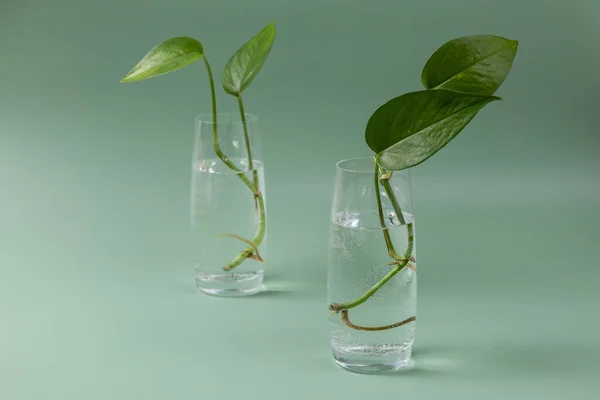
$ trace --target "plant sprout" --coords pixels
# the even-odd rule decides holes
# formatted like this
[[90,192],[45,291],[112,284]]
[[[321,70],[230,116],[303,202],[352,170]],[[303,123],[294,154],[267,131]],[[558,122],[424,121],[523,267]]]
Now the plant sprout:
[[224,234],[240,240],[248,245],[230,263],[222,268],[227,271],[233,269],[249,258],[262,262],[262,258],[257,251],[264,238],[266,227],[266,220],[264,198],[259,185],[258,172],[253,167],[252,153],[242,95],[255,78],[269,55],[276,33],[275,26],[272,22],[237,50],[226,64],[222,77],[222,86],[225,92],[236,98],[242,124],[247,154],[248,171],[253,170],[253,176],[250,180],[237,165],[224,154],[220,147],[219,142],[217,119],[217,107],[214,81],[212,71],[202,44],[196,39],[188,37],[177,37],[167,40],[150,50],[142,59],[120,82],[122,83],[140,81],[175,71],[199,60],[203,61],[207,71],[210,87],[212,105],[213,129],[213,145],[215,152],[221,161],[238,176],[251,192],[259,218],[259,226],[252,241],[233,234]]
[[[366,144],[374,151],[374,183],[380,224],[393,269],[357,300],[341,304],[335,303],[329,305],[330,312],[340,314],[345,324],[354,330],[377,331],[399,327],[415,320],[415,316],[387,326],[366,327],[353,324],[348,317],[349,310],[364,303],[401,270],[406,267],[415,269],[413,256],[414,236],[412,222],[407,223],[389,182],[393,172],[417,166],[435,154],[457,136],[486,104],[501,99],[493,95],[507,77],[517,52],[518,42],[494,35],[472,35],[458,38],[445,43],[429,58],[422,71],[421,80],[426,90],[411,92],[392,99],[378,108],[369,119],[365,133]],[[389,198],[395,213],[401,225],[406,225],[408,240],[407,248],[403,254],[398,254],[386,229],[379,186],[380,184]]]

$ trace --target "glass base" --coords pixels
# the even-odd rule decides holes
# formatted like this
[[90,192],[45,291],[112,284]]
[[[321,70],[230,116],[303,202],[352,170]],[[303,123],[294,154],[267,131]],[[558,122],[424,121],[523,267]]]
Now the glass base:
[[411,358],[412,346],[400,352],[395,352],[391,354],[380,355],[381,351],[374,346],[363,346],[359,349],[355,349],[351,352],[344,351],[340,351],[334,348],[333,355],[336,363],[343,368],[350,371],[363,374],[378,374],[395,372],[410,366]]
[[252,295],[258,293],[261,289],[263,281],[264,272],[261,270],[252,272],[226,272],[218,274],[210,273],[203,273],[197,272],[195,277],[196,285],[199,291],[209,295],[223,297],[235,297]]

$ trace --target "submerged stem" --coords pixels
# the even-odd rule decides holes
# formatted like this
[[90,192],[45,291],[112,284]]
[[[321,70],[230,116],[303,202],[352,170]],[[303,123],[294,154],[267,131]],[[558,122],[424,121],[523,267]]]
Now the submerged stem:
[[[260,194],[257,197],[259,207],[260,219],[259,224],[259,228],[253,240],[254,245],[258,248],[262,242],[264,238],[266,224],[265,211],[264,200],[262,194]],[[250,246],[242,251],[233,261],[223,268],[224,270],[228,271],[236,267],[242,263],[245,259],[251,257],[254,251],[254,246]]]
[[[250,144],[247,129],[247,125],[243,108],[241,97],[237,97],[240,108],[248,157],[249,170],[253,170],[254,176],[254,183],[249,179],[240,168],[239,168],[225,155],[220,147],[218,137],[217,110],[215,86],[211,67],[205,55],[203,59],[207,72],[210,84],[213,120],[213,144],[214,150],[221,161],[236,173],[236,174],[253,193],[258,205],[260,216],[259,229],[252,243],[258,248],[264,237],[265,225],[265,212],[264,201],[259,187],[258,174],[253,168]],[[245,259],[250,257],[262,261],[256,250],[256,256],[253,255],[255,247],[251,246],[239,253],[235,259],[222,269],[229,271],[242,263]]]
[[412,223],[407,224],[408,238],[408,246],[404,257],[404,261],[402,261],[364,294],[363,296],[353,301],[340,304],[335,303],[330,305],[330,310],[337,312],[353,308],[363,303],[376,293],[381,287],[397,274],[400,270],[406,266],[409,261],[412,252],[414,239],[413,234],[413,227]]
[[[364,294],[359,298],[350,302],[340,304],[336,303],[330,304],[329,309],[336,313],[341,312],[341,317],[345,324],[351,328],[359,330],[372,331],[376,331],[390,329],[401,326],[416,320],[415,316],[394,324],[378,327],[365,327],[353,324],[349,319],[348,314],[348,310],[364,303],[411,261],[414,244],[414,234],[412,221],[407,225],[398,202],[389,182],[392,172],[386,172],[380,179],[379,174],[379,167],[376,157],[375,166],[374,183],[375,187],[379,218],[389,255],[395,260],[396,267],[387,274]],[[395,251],[385,223],[379,189],[379,182],[384,187],[399,220],[402,224],[406,224],[408,237],[408,244],[404,257],[399,256]]]
[[390,329],[398,327],[417,320],[415,316],[410,317],[402,321],[389,325],[385,326],[373,327],[367,327],[353,324],[349,319],[348,314],[348,310],[343,310],[341,313],[341,317],[345,324],[351,328],[358,330],[369,331],[378,331]]
[[264,238],[266,227],[266,215],[263,195],[260,189],[260,185],[257,170],[253,168],[253,163],[251,149],[251,144],[249,138],[247,123],[244,110],[243,102],[240,93],[237,96],[238,105],[242,123],[248,159],[248,167],[253,173],[254,198],[259,214],[259,227],[257,233],[252,241],[255,246],[250,246],[241,252],[233,261],[223,268],[224,270],[228,271],[238,266],[247,258],[251,257],[255,251],[260,245]]
[[383,213],[381,198],[381,196],[378,185],[380,180],[379,175],[379,167],[376,158],[375,161],[374,184],[375,189],[375,193],[377,202],[379,219],[389,256],[397,261],[400,261],[400,257],[395,250],[386,225]]

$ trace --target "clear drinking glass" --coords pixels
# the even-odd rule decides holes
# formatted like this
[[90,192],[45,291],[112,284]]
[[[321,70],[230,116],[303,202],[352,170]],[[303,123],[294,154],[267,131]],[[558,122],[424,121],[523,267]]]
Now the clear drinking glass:
[[[242,296],[256,293],[261,290],[266,257],[266,212],[265,189],[261,148],[259,138],[258,117],[246,114],[244,123],[240,115],[233,113],[218,113],[216,125],[211,114],[196,117],[196,129],[192,168],[191,197],[191,224],[193,235],[193,250],[196,286],[201,292],[219,296]],[[251,157],[249,157],[245,139],[250,143]],[[217,150],[214,143],[218,143]]]
[[[414,337],[416,309],[416,290],[417,286],[415,257],[414,226],[411,203],[410,179],[408,170],[382,176],[382,171],[376,171],[373,158],[360,158],[341,161],[337,164],[337,171],[330,225],[330,234],[328,264],[328,301],[330,313],[330,333],[334,359],[342,367],[355,372],[368,373],[377,373],[397,370],[409,364]],[[381,218],[378,205],[378,193],[381,205]]]

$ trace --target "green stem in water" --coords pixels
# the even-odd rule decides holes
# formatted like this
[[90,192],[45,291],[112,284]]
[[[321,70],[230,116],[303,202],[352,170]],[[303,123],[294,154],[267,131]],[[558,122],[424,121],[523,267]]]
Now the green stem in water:
[[335,303],[330,305],[330,310],[336,312],[350,309],[359,306],[372,296],[386,283],[398,273],[401,269],[405,267],[409,260],[412,253],[414,239],[413,234],[413,227],[412,223],[407,224],[408,238],[408,245],[403,261],[396,265],[396,267],[387,274],[361,297],[354,301],[340,304]]
[[252,256],[255,251],[255,248],[258,248],[262,242],[264,238],[266,227],[266,215],[263,195],[260,188],[257,170],[253,168],[253,163],[251,149],[251,144],[249,138],[247,123],[242,99],[240,93],[237,96],[239,110],[242,122],[247,153],[249,170],[253,171],[254,198],[259,212],[259,228],[252,242],[255,246],[250,246],[241,252],[233,261],[223,268],[226,271],[230,270],[238,266],[247,258]]
[[401,261],[400,257],[395,250],[387,228],[386,226],[382,207],[381,196],[378,185],[380,180],[379,175],[379,168],[376,157],[375,161],[374,184],[377,203],[378,208],[378,212],[380,223],[383,233],[386,244],[390,257],[397,261]]
[[251,257],[254,251],[254,247],[258,248],[264,238],[266,224],[264,200],[261,194],[260,196],[257,197],[258,201],[260,216],[259,227],[258,231],[253,240],[254,246],[250,246],[241,252],[233,261],[223,268],[224,270],[228,271],[236,267],[242,263],[245,259]]
[[348,314],[348,310],[358,306],[365,302],[372,296],[385,284],[391,279],[403,268],[408,264],[411,258],[414,244],[413,222],[406,224],[408,236],[408,243],[406,251],[403,257],[398,256],[394,249],[390,238],[386,228],[378,185],[381,183],[385,190],[400,221],[404,224],[405,220],[400,207],[389,183],[391,172],[387,173],[380,179],[379,176],[379,168],[376,157],[374,180],[379,217],[389,255],[396,260],[396,267],[387,274],[361,297],[353,301],[340,304],[334,303],[329,306],[330,310],[336,313],[341,312],[344,323],[351,328],[359,330],[372,331],[377,331],[395,328],[416,320],[414,316],[400,322],[390,325],[378,327],[365,327],[353,324],[349,319]]
[[402,321],[389,325],[385,326],[371,327],[367,327],[353,324],[349,319],[348,314],[348,310],[343,310],[341,313],[341,317],[345,324],[350,327],[357,330],[370,331],[378,331],[390,329],[405,325],[406,324],[416,320],[415,316],[410,317]]
[[235,234],[222,234],[218,236],[228,236],[239,240],[249,245],[254,249],[255,253],[252,258],[257,260],[258,261],[262,262],[265,260],[260,256],[258,247],[256,247],[254,243],[247,239]]
[[[254,247],[258,248],[264,237],[265,225],[265,212],[264,201],[258,185],[258,176],[255,170],[253,183],[223,152],[220,147],[218,138],[217,111],[216,97],[214,80],[211,67],[205,55],[203,59],[206,68],[210,85],[212,106],[213,124],[213,145],[215,152],[221,161],[236,173],[236,174],[252,192],[257,200],[260,213],[260,224],[259,229],[253,241],[255,246],[250,246],[244,250],[230,263],[222,268],[225,270],[230,270],[242,263],[245,259],[253,256]],[[250,146],[247,131],[247,126],[244,113],[242,112],[242,120],[247,147],[250,169],[252,169],[252,162]],[[243,111],[243,105],[240,98],[237,98],[242,111]],[[256,259],[260,258],[257,253]]]

